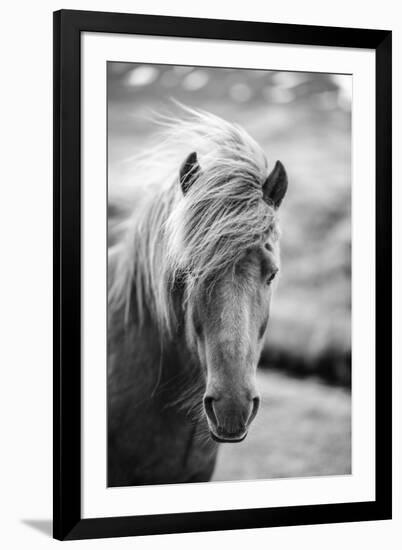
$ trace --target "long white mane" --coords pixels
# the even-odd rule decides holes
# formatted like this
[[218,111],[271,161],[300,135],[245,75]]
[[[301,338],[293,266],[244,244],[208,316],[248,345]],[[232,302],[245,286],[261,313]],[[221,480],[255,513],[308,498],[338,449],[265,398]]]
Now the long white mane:
[[[161,130],[152,147],[133,160],[133,177],[143,190],[143,196],[133,212],[122,239],[109,251],[109,308],[123,308],[128,316],[134,306],[141,320],[147,310],[161,328],[169,333],[174,332],[175,322],[171,298],[172,287],[179,276],[186,290],[185,300],[190,300],[200,284],[213,281],[227,269],[234,266],[248,248],[259,244],[275,226],[275,211],[263,200],[262,186],[268,174],[267,160],[260,146],[240,127],[209,113],[181,106],[181,118],[162,117],[158,120]],[[192,151],[197,153],[200,169],[197,179],[184,196],[179,181],[180,166]]]

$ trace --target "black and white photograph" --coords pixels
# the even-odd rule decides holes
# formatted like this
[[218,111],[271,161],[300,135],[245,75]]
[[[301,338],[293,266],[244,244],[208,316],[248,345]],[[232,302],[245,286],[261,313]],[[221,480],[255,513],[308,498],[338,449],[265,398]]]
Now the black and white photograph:
[[108,212],[107,407],[107,487],[352,475],[351,252],[351,111],[353,76],[346,74],[130,63],[107,61],[107,208]]
[[9,550],[45,550],[65,541],[79,541],[79,548],[155,550],[261,550],[347,550],[357,544],[365,550],[396,550],[402,535],[401,433],[402,403],[398,390],[402,386],[401,279],[402,192],[400,115],[402,21],[392,0],[375,5],[339,0],[335,4],[306,0],[228,2],[168,0],[74,1],[65,5],[49,0],[38,3],[24,1],[4,4],[2,34],[2,216],[2,333],[1,522],[0,547]]

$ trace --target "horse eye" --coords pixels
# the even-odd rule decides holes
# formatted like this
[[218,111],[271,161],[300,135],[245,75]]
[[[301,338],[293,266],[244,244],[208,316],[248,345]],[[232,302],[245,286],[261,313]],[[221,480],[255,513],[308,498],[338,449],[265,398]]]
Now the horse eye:
[[269,286],[271,284],[275,277],[278,271],[278,269],[276,269],[276,270],[272,272],[266,280],[266,284]]

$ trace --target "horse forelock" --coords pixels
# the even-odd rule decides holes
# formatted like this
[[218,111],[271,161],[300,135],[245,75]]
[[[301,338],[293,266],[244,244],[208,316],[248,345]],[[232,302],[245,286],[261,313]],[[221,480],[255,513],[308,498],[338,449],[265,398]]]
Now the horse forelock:
[[[186,300],[190,300],[203,283],[213,281],[239,260],[246,249],[260,244],[270,231],[276,232],[275,211],[263,200],[262,187],[268,172],[266,157],[257,143],[241,128],[208,113],[183,108],[183,115],[180,119],[163,117],[161,121],[164,131],[153,148],[136,159],[134,173],[140,183],[149,190],[155,186],[156,190],[134,211],[123,240],[111,254],[109,305],[115,308],[124,305],[127,315],[134,299],[139,318],[147,309],[162,329],[171,334],[174,330],[176,321],[172,301],[172,286],[179,276],[184,283]],[[192,151],[196,151],[200,166],[196,181],[184,196],[178,183],[179,168],[185,157]]]

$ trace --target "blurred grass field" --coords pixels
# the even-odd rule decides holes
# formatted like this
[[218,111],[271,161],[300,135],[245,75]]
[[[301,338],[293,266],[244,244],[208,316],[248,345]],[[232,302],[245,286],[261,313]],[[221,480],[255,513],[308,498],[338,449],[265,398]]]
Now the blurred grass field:
[[147,146],[156,129],[149,117],[151,112],[174,112],[172,98],[190,106],[204,109],[243,126],[260,144],[266,152],[270,166],[279,158],[285,166],[289,177],[289,189],[280,211],[282,260],[281,275],[273,300],[270,321],[259,373],[263,405],[245,442],[239,445],[222,445],[214,479],[240,479],[343,474],[350,473],[351,379],[351,77],[338,75],[182,67],[108,63],[108,175],[111,218],[114,214],[111,204],[113,197],[126,197],[135,184],[135,167],[128,159]]

